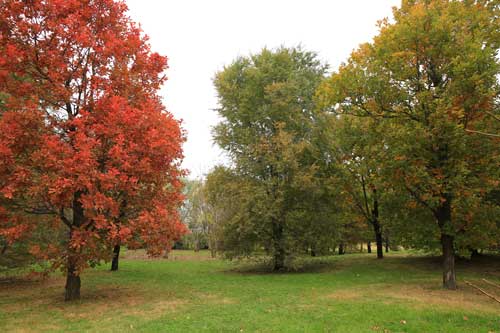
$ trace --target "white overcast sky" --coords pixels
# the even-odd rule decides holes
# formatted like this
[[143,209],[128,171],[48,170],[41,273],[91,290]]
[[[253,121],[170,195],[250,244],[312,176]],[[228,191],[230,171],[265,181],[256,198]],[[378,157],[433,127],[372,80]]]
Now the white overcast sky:
[[161,92],[166,106],[178,119],[182,119],[188,138],[184,146],[184,167],[190,170],[190,178],[202,176],[214,165],[225,160],[223,154],[213,143],[211,136],[211,127],[219,121],[213,109],[217,106],[217,98],[212,82],[215,73],[231,62],[238,56],[259,52],[263,47],[293,46],[302,45],[304,49],[317,52],[322,60],[330,64],[330,69],[335,70],[360,43],[370,41],[377,32],[376,22],[385,17],[392,17],[392,7],[400,5],[400,0],[311,0],[307,1],[283,0],[256,0],[250,1],[231,0],[126,0],[131,18],[141,24],[143,30],[149,37],[153,50],[169,58],[168,80]]

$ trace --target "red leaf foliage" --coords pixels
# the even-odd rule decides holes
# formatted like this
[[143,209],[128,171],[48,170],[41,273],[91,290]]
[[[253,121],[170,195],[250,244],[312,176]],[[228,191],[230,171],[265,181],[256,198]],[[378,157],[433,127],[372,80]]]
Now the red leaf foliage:
[[[151,51],[147,38],[127,16],[125,3],[111,0],[5,0],[0,3],[0,236],[12,242],[42,223],[56,234],[65,228],[70,230],[70,240],[34,246],[32,252],[51,260],[56,267],[70,265],[81,271],[89,262],[109,258],[111,247],[118,243],[144,243],[151,254],[158,254],[170,248],[172,242],[186,232],[178,217],[178,208],[182,200],[180,179],[185,173],[180,167],[184,134],[179,123],[161,104],[158,91],[164,81],[167,59]],[[53,219],[37,218],[42,214]]]

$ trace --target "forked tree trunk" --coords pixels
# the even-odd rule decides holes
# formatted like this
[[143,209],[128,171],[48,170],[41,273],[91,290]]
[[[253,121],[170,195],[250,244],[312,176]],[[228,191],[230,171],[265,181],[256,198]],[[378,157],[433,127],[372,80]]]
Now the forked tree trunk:
[[120,250],[121,246],[118,244],[114,246],[113,251],[113,255],[111,267],[111,271],[117,271],[119,267],[119,258]]

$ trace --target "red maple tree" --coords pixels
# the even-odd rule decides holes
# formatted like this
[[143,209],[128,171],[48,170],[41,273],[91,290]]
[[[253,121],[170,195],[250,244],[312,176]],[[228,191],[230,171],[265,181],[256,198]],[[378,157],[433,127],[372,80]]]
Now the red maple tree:
[[[171,243],[186,231],[178,216],[178,207],[182,201],[180,177],[185,173],[180,167],[184,135],[179,123],[161,104],[158,91],[165,79],[164,71],[167,67],[167,59],[151,51],[146,35],[126,16],[126,6],[122,1],[106,0],[4,0],[0,5],[0,235],[10,242],[20,238],[41,223],[64,237],[59,242],[33,245],[32,252],[45,258],[67,273],[65,300],[77,299],[80,294],[80,274],[88,265],[110,257],[111,250],[115,245],[140,242],[146,246],[150,254],[157,255],[170,248]],[[36,216],[53,217],[41,219]]]

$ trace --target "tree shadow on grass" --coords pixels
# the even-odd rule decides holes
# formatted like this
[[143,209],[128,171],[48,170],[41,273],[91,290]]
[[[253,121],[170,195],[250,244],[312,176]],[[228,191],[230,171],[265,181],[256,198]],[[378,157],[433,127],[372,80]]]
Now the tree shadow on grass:
[[[273,271],[272,266],[269,260],[261,260],[257,261],[247,260],[238,260],[233,267],[225,272],[230,274],[253,275],[305,274],[312,273],[316,273],[337,272],[346,269],[367,268],[401,271],[409,271],[413,270],[425,273],[440,273],[442,269],[442,260],[441,256],[431,255],[394,256],[390,255],[380,260],[370,255],[346,255],[341,257],[337,256],[331,256],[311,258],[312,257],[301,257],[295,260],[293,264],[288,268],[280,271]],[[458,274],[484,274],[500,278],[500,256],[496,255],[482,255],[472,259],[456,257],[456,267]]]
[[225,271],[225,273],[243,275],[268,275],[291,274],[298,274],[321,273],[337,270],[345,266],[344,263],[334,260],[330,257],[318,257],[316,258],[300,258],[296,259],[287,267],[281,270],[275,271],[270,261],[266,260],[253,261],[251,260],[241,260],[235,261],[235,267]]
[[[468,258],[458,257],[455,260],[457,272],[476,273],[483,273],[492,274],[500,277],[500,256],[487,254],[478,256],[472,259]],[[392,265],[409,267],[420,270],[427,271],[440,271],[442,268],[442,257],[433,255],[425,255],[421,256],[395,257],[388,257],[387,260]]]

